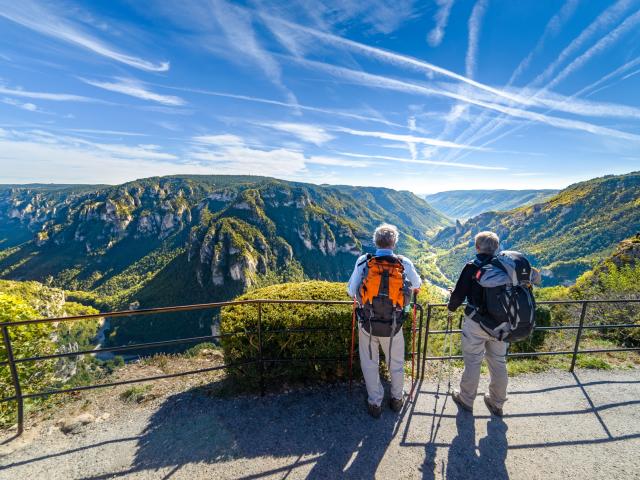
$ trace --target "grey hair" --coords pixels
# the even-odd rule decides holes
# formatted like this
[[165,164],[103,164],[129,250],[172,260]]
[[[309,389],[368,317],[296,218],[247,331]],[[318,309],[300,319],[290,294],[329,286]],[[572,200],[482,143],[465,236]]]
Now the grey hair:
[[494,232],[488,231],[484,231],[479,233],[475,236],[475,245],[479,252],[485,254],[494,255],[498,250],[500,245],[500,241],[498,236]]
[[382,224],[376,228],[373,236],[373,240],[375,244],[378,248],[384,248],[391,249],[395,247],[397,243],[399,236],[399,232],[396,226],[389,224]]

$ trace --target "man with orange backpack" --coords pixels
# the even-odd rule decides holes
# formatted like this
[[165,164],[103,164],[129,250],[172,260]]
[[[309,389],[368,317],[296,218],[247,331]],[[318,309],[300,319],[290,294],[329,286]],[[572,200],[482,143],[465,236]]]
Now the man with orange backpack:
[[375,230],[373,239],[377,249],[374,255],[366,254],[359,257],[348,284],[348,294],[356,300],[359,332],[359,358],[366,385],[368,397],[367,401],[368,413],[375,418],[379,418],[382,412],[382,403],[384,396],[384,390],[379,377],[379,347],[383,349],[391,377],[391,393],[390,408],[397,413],[402,409],[404,398],[404,363],[405,351],[402,327],[405,316],[405,309],[409,306],[412,293],[417,293],[422,282],[411,260],[393,253],[400,233],[394,225],[382,224]]

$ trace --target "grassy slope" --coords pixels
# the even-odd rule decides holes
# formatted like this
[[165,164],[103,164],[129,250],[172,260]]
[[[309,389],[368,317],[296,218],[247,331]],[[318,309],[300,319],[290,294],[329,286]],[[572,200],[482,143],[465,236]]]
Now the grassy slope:
[[530,256],[534,264],[546,270],[546,285],[574,281],[582,273],[587,270],[599,259],[611,253],[616,243],[640,230],[640,173],[635,172],[626,175],[602,177],[573,185],[543,203],[519,208],[508,212],[493,212],[485,213],[471,219],[460,228],[447,228],[434,237],[433,244],[441,249],[438,264],[448,277],[454,277],[467,259],[473,255],[473,236],[481,230],[494,230],[501,238],[503,248],[521,250]]

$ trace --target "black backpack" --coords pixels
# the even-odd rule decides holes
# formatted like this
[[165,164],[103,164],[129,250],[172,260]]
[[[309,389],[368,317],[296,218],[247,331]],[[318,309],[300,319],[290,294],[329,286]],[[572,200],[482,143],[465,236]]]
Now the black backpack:
[[521,253],[513,251],[503,251],[486,262],[474,261],[479,269],[474,278],[483,289],[483,301],[481,306],[475,306],[471,317],[478,322],[487,333],[501,341],[514,342],[526,339],[533,332],[535,325],[535,312],[536,306],[531,284],[531,266],[529,262]]

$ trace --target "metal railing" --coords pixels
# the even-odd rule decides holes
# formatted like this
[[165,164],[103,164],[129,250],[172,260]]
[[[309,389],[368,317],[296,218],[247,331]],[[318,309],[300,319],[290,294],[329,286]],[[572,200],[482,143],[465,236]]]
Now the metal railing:
[[[584,330],[604,330],[618,328],[640,328],[640,324],[629,323],[621,324],[591,324],[585,325],[587,310],[589,305],[598,304],[640,304],[640,299],[623,299],[601,300],[577,300],[543,301],[536,302],[537,305],[580,305],[580,314],[578,324],[550,326],[536,326],[534,331],[548,331],[577,330],[574,346],[572,350],[531,352],[507,353],[508,358],[520,358],[562,355],[571,355],[570,372],[574,371],[578,354],[586,354],[620,352],[640,351],[640,347],[609,348],[580,350],[580,344]],[[424,378],[426,361],[458,360],[463,359],[463,355],[452,355],[450,348],[449,355],[435,356],[428,356],[428,343],[430,335],[444,335],[461,334],[463,330],[451,328],[451,320],[450,315],[445,330],[431,330],[430,325],[436,309],[447,309],[447,303],[427,304],[426,332],[424,345],[422,345],[422,369],[420,373],[420,378]]]
[[[264,333],[300,333],[350,331],[352,336],[352,327],[327,328],[319,327],[280,329],[263,329],[263,305],[268,304],[325,305],[337,305],[352,306],[354,302],[337,300],[288,300],[254,299],[169,307],[165,307],[120,311],[64,317],[35,319],[0,323],[7,360],[0,362],[0,366],[8,365],[15,395],[0,399],[0,403],[13,401],[17,402],[17,436],[22,435],[24,428],[24,401],[28,399],[75,392],[198,374],[250,365],[258,365],[261,395],[265,395],[265,365],[270,363],[311,361],[312,362],[348,362],[351,371],[353,355],[352,350],[343,356],[323,357],[269,358],[263,356]],[[38,356],[16,358],[14,351],[9,329],[34,324],[68,322],[104,318],[114,318],[206,310],[233,306],[248,305],[255,306],[257,312],[256,329],[210,335],[142,343],[69,352],[64,352]],[[251,360],[180,372],[133,379],[42,391],[43,392],[23,393],[17,366],[23,363],[40,361],[85,355],[94,355],[106,352],[117,352],[149,349],[191,343],[200,343],[235,336],[243,336],[248,339],[252,335],[257,336],[258,342],[257,357]],[[423,324],[423,309],[421,305],[414,305],[419,313],[419,326],[412,324],[412,335],[419,334],[418,347],[420,343]],[[419,373],[419,347],[412,349],[411,356],[418,361],[418,365],[415,371]],[[412,367],[412,387],[414,382]]]
[[[334,305],[352,306],[352,302],[336,300],[285,300],[255,299],[180,306],[121,311],[66,317],[37,319],[0,323],[7,360],[0,362],[0,366],[8,366],[15,395],[0,399],[1,402],[17,401],[18,437],[24,430],[24,400],[47,396],[185,376],[250,365],[258,365],[261,395],[265,394],[265,366],[270,363],[311,361],[316,362],[334,361],[339,362],[351,362],[353,351],[344,356],[324,357],[268,358],[263,355],[265,333],[299,333],[353,331],[348,327],[328,328],[320,327],[281,329],[263,329],[263,304]],[[14,352],[9,329],[31,324],[69,322],[92,319],[142,316],[146,315],[183,312],[212,309],[240,305],[252,305],[257,309],[256,329],[218,334],[94,349],[37,356],[16,358]],[[147,377],[51,390],[23,394],[17,367],[23,363],[86,355],[94,355],[102,352],[131,351],[218,340],[227,337],[256,335],[258,342],[257,357],[246,361]],[[581,306],[578,324],[536,327],[535,331],[577,330],[574,348],[570,350],[521,353],[508,353],[509,357],[521,358],[551,355],[572,355],[570,371],[574,370],[578,354],[640,351],[638,347],[609,348],[580,350],[580,344],[584,330],[622,328],[640,328],[640,324],[585,324],[588,306],[594,304],[640,304],[640,299],[625,300],[588,300],[542,301],[537,305],[577,305]],[[419,314],[417,321],[404,323],[411,324],[412,391],[416,379],[424,379],[427,361],[462,359],[462,355],[452,355],[428,356],[429,336],[460,334],[461,330],[452,328],[450,316],[445,330],[431,330],[431,323],[436,309],[446,308],[446,304],[426,304],[426,326],[423,322],[423,305],[416,304],[416,309]],[[350,340],[346,335],[345,342]]]

